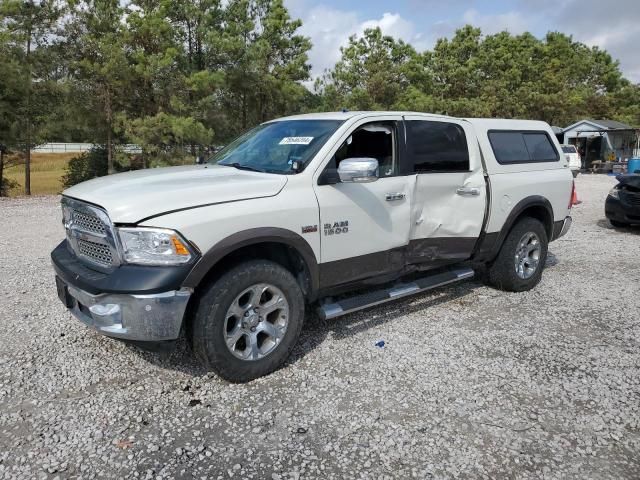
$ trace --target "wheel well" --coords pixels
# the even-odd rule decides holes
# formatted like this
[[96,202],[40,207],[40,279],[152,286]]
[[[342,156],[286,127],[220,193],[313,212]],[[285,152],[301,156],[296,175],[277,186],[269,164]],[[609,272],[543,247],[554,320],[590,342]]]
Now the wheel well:
[[517,222],[524,217],[534,218],[540,221],[544,226],[549,242],[553,239],[554,218],[551,204],[543,197],[529,197],[518,203],[508,216],[499,232],[487,234],[480,241],[473,259],[480,264],[493,261],[498,254],[507,236]]
[[540,221],[543,225],[547,234],[548,241],[552,241],[553,229],[553,217],[547,208],[541,205],[534,205],[526,208],[521,212],[513,223],[512,228],[522,217],[531,217],[536,219]]
[[262,242],[241,247],[229,253],[223,257],[212,266],[196,288],[196,293],[205,285],[215,281],[223,274],[240,263],[250,260],[255,260],[259,259],[272,261],[280,265],[288,270],[294,275],[300,286],[306,299],[311,301],[313,296],[311,276],[310,270],[301,254],[294,248],[284,243],[272,242]]

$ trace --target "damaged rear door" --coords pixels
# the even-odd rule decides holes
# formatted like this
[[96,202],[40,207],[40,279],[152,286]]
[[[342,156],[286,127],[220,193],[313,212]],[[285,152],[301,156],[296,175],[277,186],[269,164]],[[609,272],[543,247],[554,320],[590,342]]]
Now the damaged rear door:
[[414,190],[412,195],[410,240],[407,253],[407,263],[417,264],[422,268],[432,268],[469,259],[482,229],[487,199],[487,192],[484,173],[477,140],[473,128],[468,122],[448,119],[442,120],[408,115],[404,117],[406,130],[406,165],[415,176]]

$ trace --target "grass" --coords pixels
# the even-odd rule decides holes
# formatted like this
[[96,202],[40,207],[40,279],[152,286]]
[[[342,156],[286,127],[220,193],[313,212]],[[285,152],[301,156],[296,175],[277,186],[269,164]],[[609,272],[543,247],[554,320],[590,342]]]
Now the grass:
[[[80,153],[32,153],[31,160],[31,195],[50,195],[59,193],[62,189],[61,179],[65,172],[68,161]],[[6,177],[19,183],[18,187],[11,190],[10,196],[19,196],[24,194],[24,164],[20,164],[6,169],[4,173]]]

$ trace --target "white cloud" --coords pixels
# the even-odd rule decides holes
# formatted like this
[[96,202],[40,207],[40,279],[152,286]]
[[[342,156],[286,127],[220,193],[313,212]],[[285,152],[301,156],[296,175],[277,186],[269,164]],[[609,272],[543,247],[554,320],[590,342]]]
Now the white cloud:
[[321,75],[325,70],[333,67],[340,58],[340,47],[347,45],[349,37],[353,35],[362,36],[366,29],[379,27],[383,33],[408,42],[419,48],[423,41],[421,33],[417,33],[413,23],[405,19],[398,13],[385,12],[380,18],[361,21],[356,12],[339,10],[320,5],[313,8],[303,18],[303,25],[300,30],[302,34],[312,38],[313,47],[309,55],[311,64],[313,69],[312,74],[314,78]]
[[483,34],[494,34],[505,30],[513,34],[520,34],[528,30],[530,26],[524,16],[518,12],[509,12],[501,14],[492,14],[484,15],[473,9],[469,9],[463,15],[463,22],[481,28]]
[[389,9],[379,17],[362,19],[351,2],[345,2],[345,9],[331,7],[308,0],[285,0],[295,18],[301,18],[303,22],[301,33],[312,38],[313,48],[309,54],[314,79],[332,66],[340,59],[340,47],[346,45],[351,35],[362,35],[365,29],[379,26],[384,33],[404,40],[420,51],[432,48],[438,38],[451,37],[457,29],[468,23],[481,28],[484,34],[492,34],[505,30],[515,35],[529,30],[540,37],[550,30],[572,34],[576,40],[605,49],[615,58],[620,60],[622,69],[626,77],[640,83],[640,56],[637,52],[637,44],[640,37],[640,0],[616,0],[615,8],[609,3],[598,0],[522,0],[512,3],[508,12],[485,14],[479,3],[472,0],[448,0],[448,5],[454,4],[461,9],[474,5],[478,8],[468,8],[457,18],[439,18],[434,0],[408,0],[409,12],[435,12],[431,21],[421,20],[417,26],[410,13],[402,14]]
[[591,46],[597,46],[608,51],[614,58],[619,60],[624,75],[629,79],[635,82],[640,82],[640,56],[638,52],[638,40],[640,36],[640,2],[636,0],[616,0],[615,7],[609,3],[593,0],[565,0],[563,7],[557,11],[556,29],[573,35],[576,40],[581,41]]

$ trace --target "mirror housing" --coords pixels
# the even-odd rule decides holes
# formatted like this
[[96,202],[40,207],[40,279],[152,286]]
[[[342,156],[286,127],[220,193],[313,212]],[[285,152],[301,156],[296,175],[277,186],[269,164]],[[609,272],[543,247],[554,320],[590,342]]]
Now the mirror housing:
[[379,179],[378,170],[378,160],[374,158],[362,157],[358,157],[354,158],[348,158],[341,161],[338,168],[338,173],[341,183],[367,183],[375,181]]

